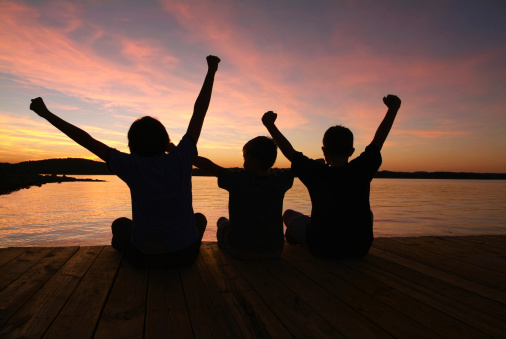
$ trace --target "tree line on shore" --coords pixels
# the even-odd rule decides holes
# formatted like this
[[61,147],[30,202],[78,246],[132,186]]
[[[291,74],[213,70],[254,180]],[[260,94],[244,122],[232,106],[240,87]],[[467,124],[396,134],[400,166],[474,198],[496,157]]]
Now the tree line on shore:
[[[107,175],[112,174],[109,170],[104,162],[78,158],[63,158],[61,159],[52,159],[33,161],[27,161],[13,164],[7,163],[0,163],[0,179],[3,181],[14,176],[47,174],[54,175]],[[427,179],[506,179],[506,173],[480,173],[458,172],[406,172],[378,171],[375,177],[380,178],[404,178]],[[206,176],[210,174],[203,170],[195,168],[193,172],[194,176]]]

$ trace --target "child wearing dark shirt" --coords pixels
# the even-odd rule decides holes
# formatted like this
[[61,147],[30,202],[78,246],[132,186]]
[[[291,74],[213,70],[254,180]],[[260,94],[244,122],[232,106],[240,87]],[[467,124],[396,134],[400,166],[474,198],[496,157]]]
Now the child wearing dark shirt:
[[271,111],[264,114],[262,121],[282,152],[292,164],[292,170],[309,190],[312,206],[311,217],[292,210],[285,211],[283,219],[287,227],[286,238],[289,243],[299,243],[305,246],[315,255],[330,258],[358,258],[364,256],[370,249],[373,239],[373,216],[369,205],[370,182],[382,163],[380,151],[389,133],[401,103],[397,96],[389,95],[383,99],[388,110],[371,143],[361,155],[350,162],[349,158],[353,153],[353,135],[350,130],[342,126],[334,126],[328,129],[324,136],[322,148],[326,164],[308,158],[301,153],[296,151],[275,125],[277,115]]
[[244,170],[231,170],[219,166],[208,159],[198,156],[193,165],[205,170],[218,177],[218,186],[229,192],[229,220],[222,216],[217,223],[218,228],[217,235],[218,245],[232,256],[236,258],[248,259],[263,258],[276,258],[281,254],[284,244],[282,210],[284,194],[293,185],[293,176],[289,170],[283,171],[279,170],[275,171],[270,170],[277,158],[277,148],[272,139],[259,136],[247,142],[243,148],[244,164]]
[[131,193],[133,219],[119,218],[112,223],[112,244],[115,249],[124,252],[127,260],[137,266],[165,267],[191,264],[198,256],[202,238],[207,222],[202,214],[193,212],[191,182],[192,165],[197,153],[196,146],[210,102],[215,75],[220,59],[214,56],[207,56],[208,70],[201,90],[194,106],[194,110],[185,135],[177,146],[171,143],[167,131],[161,122],[151,117],[144,117],[136,120],[129,129],[128,136],[130,155],[114,149],[91,137],[88,133],[58,117],[49,111],[41,98],[33,99],[30,108],[76,142],[106,162],[110,169],[114,173],[128,185]]

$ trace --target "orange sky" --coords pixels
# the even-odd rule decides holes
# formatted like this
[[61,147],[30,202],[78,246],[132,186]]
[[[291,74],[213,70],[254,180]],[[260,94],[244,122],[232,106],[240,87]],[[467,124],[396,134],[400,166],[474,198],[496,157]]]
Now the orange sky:
[[[53,113],[85,130],[108,145],[127,152],[126,133],[133,119],[145,115],[156,116],[164,123],[172,139],[177,142],[184,133],[206,71],[205,55],[214,54],[222,59],[215,83],[213,97],[198,148],[200,153],[222,166],[242,166],[242,145],[253,137],[267,134],[259,119],[266,110],[278,112],[278,125],[296,149],[311,157],[321,157],[321,139],[328,126],[342,124],[354,131],[356,155],[370,142],[386,111],[381,98],[388,93],[397,94],[403,102],[392,131],[383,149],[383,170],[402,171],[443,171],[506,172],[506,24],[503,18],[506,2],[438,1],[383,2],[379,5],[357,1],[146,1],[137,3],[119,1],[0,1],[0,162],[15,162],[50,158],[79,157],[94,159],[93,155],[73,142],[28,109],[31,98],[42,96]],[[288,163],[280,153],[275,167],[288,167]]]

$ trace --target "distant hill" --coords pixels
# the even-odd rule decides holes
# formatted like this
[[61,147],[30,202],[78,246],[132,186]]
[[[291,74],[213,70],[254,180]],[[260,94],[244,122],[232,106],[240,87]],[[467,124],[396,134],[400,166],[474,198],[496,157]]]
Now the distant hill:
[[[61,159],[52,159],[36,161],[27,161],[14,164],[6,163],[0,163],[0,176],[3,174],[37,174],[82,175],[105,175],[112,174],[108,169],[104,162],[77,158],[65,158]],[[506,173],[479,173],[457,172],[402,172],[380,171],[374,176],[378,178],[404,178],[429,179],[506,179]],[[194,169],[193,176],[209,176],[210,174],[204,170]]]
[[14,164],[4,163],[0,163],[0,173],[23,174],[49,174],[82,175],[94,175],[111,174],[104,162],[90,160],[77,158],[66,158],[62,159],[52,159],[36,161],[27,161]]
[[[0,163],[0,175],[5,174],[25,175],[40,174],[63,175],[108,175],[113,174],[109,170],[105,162],[91,160],[79,158],[64,158],[60,159],[51,159],[35,161],[29,161],[12,164],[8,163]],[[193,171],[193,175],[198,176],[212,176],[209,172],[195,168]]]

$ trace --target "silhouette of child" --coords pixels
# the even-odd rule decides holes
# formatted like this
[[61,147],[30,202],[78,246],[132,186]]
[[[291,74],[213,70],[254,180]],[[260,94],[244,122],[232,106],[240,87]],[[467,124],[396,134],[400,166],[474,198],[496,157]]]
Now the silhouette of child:
[[195,160],[194,165],[209,172],[218,178],[218,186],[229,192],[229,211],[230,221],[222,216],[217,223],[217,238],[219,247],[225,250],[233,257],[242,259],[271,258],[280,257],[284,244],[282,210],[285,192],[293,186],[293,176],[290,170],[270,170],[277,158],[277,147],[273,140],[267,137],[259,136],[247,142],[243,148],[244,170],[231,170],[218,166],[210,160],[200,156]]
[[210,102],[215,75],[220,59],[214,56],[207,56],[208,70],[202,87],[194,106],[194,110],[185,135],[177,146],[171,143],[166,129],[157,119],[147,116],[136,120],[131,126],[128,132],[130,154],[124,153],[109,147],[92,137],[86,132],[51,113],[41,98],[33,99],[30,108],[76,142],[93,153],[106,162],[112,172],[125,182],[129,187],[131,194],[133,220],[121,217],[112,223],[112,244],[115,249],[125,252],[125,258],[136,266],[176,266],[192,264],[198,256],[202,238],[207,222],[203,214],[193,213],[191,182],[192,164],[197,154],[196,146]]
[[312,207],[311,217],[292,210],[286,210],[282,217],[287,229],[285,236],[289,243],[299,243],[305,246],[316,256],[332,258],[358,258],[364,256],[369,250],[373,241],[373,216],[369,204],[370,182],[382,163],[380,151],[389,133],[401,103],[397,96],[389,95],[383,99],[388,110],[371,143],[360,156],[349,162],[349,158],[354,152],[352,131],[342,126],[334,126],[329,128],[324,135],[322,148],[326,164],[308,158],[301,153],[296,151],[275,125],[277,114],[270,111],[264,114],[262,121],[282,152],[291,163],[291,168],[307,188],[311,197]]

